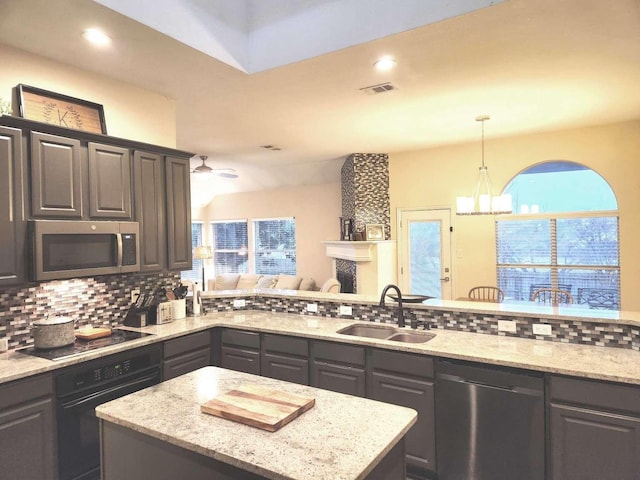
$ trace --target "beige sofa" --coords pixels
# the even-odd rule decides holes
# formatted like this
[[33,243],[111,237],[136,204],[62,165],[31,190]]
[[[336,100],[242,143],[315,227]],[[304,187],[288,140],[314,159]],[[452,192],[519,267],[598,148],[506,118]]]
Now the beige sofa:
[[319,290],[325,292],[340,293],[340,284],[336,279],[332,278],[328,280],[319,288],[313,278],[306,278],[293,275],[287,275],[283,274],[277,275],[244,274],[229,273],[227,274],[220,274],[213,279],[209,279],[207,283],[208,290],[225,290],[248,289],[259,288],[263,289],[268,288],[294,290],[315,291]]

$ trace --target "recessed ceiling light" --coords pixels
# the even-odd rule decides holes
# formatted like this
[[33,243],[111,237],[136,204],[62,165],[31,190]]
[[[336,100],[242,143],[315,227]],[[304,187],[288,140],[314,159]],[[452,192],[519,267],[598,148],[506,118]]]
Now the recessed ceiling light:
[[111,38],[103,32],[97,29],[93,28],[89,28],[84,31],[82,35],[88,41],[94,45],[99,46],[105,46],[111,43]]
[[381,58],[377,61],[374,64],[375,69],[379,71],[388,71],[392,69],[396,66],[396,61],[392,58],[390,56],[386,56]]

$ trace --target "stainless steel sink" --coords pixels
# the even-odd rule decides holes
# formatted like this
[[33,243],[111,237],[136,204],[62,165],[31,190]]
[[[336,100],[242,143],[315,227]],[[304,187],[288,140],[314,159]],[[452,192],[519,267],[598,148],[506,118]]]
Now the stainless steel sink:
[[385,340],[395,341],[405,343],[424,343],[430,340],[435,337],[436,334],[419,331],[413,332],[404,332],[393,334]]
[[397,328],[386,325],[365,325],[358,324],[349,326],[337,331],[336,333],[357,336],[372,338],[384,339],[397,332]]
[[421,331],[409,331],[388,325],[371,324],[371,325],[355,324],[339,330],[335,333],[361,337],[381,339],[404,343],[424,343],[435,337],[435,334]]

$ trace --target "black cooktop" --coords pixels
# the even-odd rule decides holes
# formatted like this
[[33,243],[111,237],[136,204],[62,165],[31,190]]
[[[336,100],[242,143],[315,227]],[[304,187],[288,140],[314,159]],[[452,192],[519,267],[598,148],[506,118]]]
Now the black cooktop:
[[117,329],[113,329],[110,336],[92,340],[82,340],[76,339],[74,343],[63,347],[48,349],[37,349],[33,347],[29,347],[17,351],[27,354],[51,360],[59,360],[84,353],[85,352],[141,338],[152,334]]

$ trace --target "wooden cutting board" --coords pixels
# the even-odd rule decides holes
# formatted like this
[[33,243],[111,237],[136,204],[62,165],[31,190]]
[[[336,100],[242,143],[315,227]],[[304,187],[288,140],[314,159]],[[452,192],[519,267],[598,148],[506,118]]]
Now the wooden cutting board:
[[255,385],[248,384],[217,396],[201,405],[202,412],[235,421],[272,432],[276,431],[311,408],[315,405],[315,399]]
[[110,336],[112,332],[110,328],[102,327],[86,327],[78,329],[75,333],[75,337],[82,340],[90,340]]

